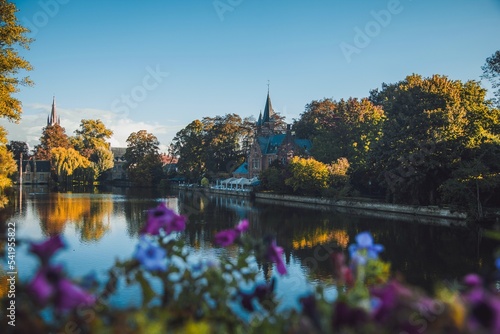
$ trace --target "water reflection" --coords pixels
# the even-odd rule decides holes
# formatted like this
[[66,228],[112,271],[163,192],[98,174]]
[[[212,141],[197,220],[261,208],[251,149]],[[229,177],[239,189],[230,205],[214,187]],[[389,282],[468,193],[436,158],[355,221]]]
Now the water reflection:
[[109,230],[109,224],[110,216],[113,211],[113,198],[111,195],[89,196],[89,195],[51,193],[33,202],[38,214],[40,227],[43,235],[48,236],[58,234],[63,234],[68,225],[73,225],[75,229],[79,232],[80,239],[85,242],[95,242],[101,239]]
[[[115,258],[123,258],[131,255],[148,210],[162,202],[177,212],[189,216],[186,231],[178,236],[185,239],[192,253],[203,258],[231,256],[239,250],[235,247],[224,249],[214,246],[212,242],[215,234],[220,230],[233,227],[240,219],[247,218],[250,222],[249,233],[258,238],[275,236],[278,244],[284,248],[286,261],[291,273],[282,283],[281,291],[286,294],[289,289],[296,289],[296,277],[306,280],[330,283],[332,279],[329,253],[334,249],[346,252],[348,246],[359,232],[370,230],[377,242],[386,246],[381,258],[391,261],[393,270],[403,273],[409,282],[430,290],[436,280],[455,280],[472,271],[489,271],[493,266],[493,250],[496,245],[490,240],[481,238],[481,230],[424,224],[405,220],[374,218],[331,210],[323,210],[285,206],[264,202],[254,202],[247,198],[214,196],[200,192],[185,192],[162,194],[145,190],[123,189],[113,189],[113,193],[103,194],[57,194],[27,193],[12,211],[0,211],[2,221],[16,220],[19,224],[18,238],[21,238],[37,227],[44,236],[63,233],[75,252],[67,252],[63,258],[69,262],[69,269],[84,274],[94,269],[102,273],[112,264]],[[19,261],[24,268],[23,275],[30,276],[29,271],[35,270],[35,264],[20,248]],[[272,264],[258,263],[263,279],[269,279],[274,273]]]

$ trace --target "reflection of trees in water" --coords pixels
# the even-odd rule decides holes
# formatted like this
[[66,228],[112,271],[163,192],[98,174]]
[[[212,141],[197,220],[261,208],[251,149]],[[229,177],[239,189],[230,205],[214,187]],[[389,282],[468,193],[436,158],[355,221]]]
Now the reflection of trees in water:
[[87,241],[98,241],[109,229],[109,216],[113,210],[113,203],[111,197],[103,196],[95,196],[88,194],[70,194],[52,193],[48,196],[46,201],[38,201],[35,203],[40,219],[40,226],[44,235],[53,235],[63,232],[67,224],[75,224],[76,229],[80,232],[81,239]]
[[[250,233],[255,237],[276,236],[278,244],[284,248],[287,261],[293,257],[309,270],[313,278],[328,280],[331,276],[330,258],[324,255],[335,249],[346,251],[346,247],[355,240],[355,236],[362,231],[370,231],[373,235],[376,243],[384,244],[385,250],[380,256],[385,260],[391,262],[393,270],[402,273],[409,282],[430,290],[436,280],[449,279],[459,279],[469,272],[486,270],[486,263],[493,265],[493,252],[495,245],[491,240],[479,240],[477,231],[465,228],[431,225],[402,220],[392,220],[343,214],[330,210],[317,210],[285,207],[277,205],[267,205],[259,203],[253,206],[237,208],[237,201],[223,201],[205,196],[203,210],[192,213],[186,231],[186,239],[193,247],[210,248],[215,234],[220,230],[233,227],[241,217],[241,212],[245,208],[245,216],[250,222]],[[201,200],[193,195],[181,197],[181,205],[195,208],[200,206],[190,200]]]

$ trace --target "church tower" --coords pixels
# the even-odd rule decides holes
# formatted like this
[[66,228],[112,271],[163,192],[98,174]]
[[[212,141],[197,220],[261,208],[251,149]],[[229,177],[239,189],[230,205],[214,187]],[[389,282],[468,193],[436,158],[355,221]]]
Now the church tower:
[[264,136],[268,136],[274,134],[274,123],[275,121],[273,117],[274,115],[274,110],[273,110],[269,92],[269,85],[268,89],[264,113],[259,115],[259,118],[257,122],[257,126],[259,134]]
[[55,97],[54,95],[53,100],[51,112],[47,119],[47,126],[60,125],[60,118],[61,117],[57,116],[56,110]]

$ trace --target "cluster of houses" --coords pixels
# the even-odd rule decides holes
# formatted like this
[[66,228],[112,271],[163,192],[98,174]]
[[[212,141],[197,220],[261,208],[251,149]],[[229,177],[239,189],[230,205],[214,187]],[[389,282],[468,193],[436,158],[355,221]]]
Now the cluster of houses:
[[[264,114],[260,113],[256,126],[256,133],[246,161],[233,172],[233,178],[216,182],[216,186],[231,189],[238,189],[257,184],[259,173],[268,168],[273,162],[278,161],[284,164],[296,154],[308,154],[312,145],[310,140],[297,138],[288,124],[285,134],[277,129],[277,120],[268,91],[265,105]],[[51,166],[50,161],[43,161],[32,158],[30,160],[18,161],[18,176],[16,182],[24,184],[44,184],[50,182],[51,172]],[[109,181],[127,180],[127,173],[124,167],[126,162],[124,158],[126,147],[111,147],[114,158],[114,166],[109,175]],[[163,166],[167,172],[175,170],[177,159],[166,155],[162,155]],[[51,112],[47,119],[47,125],[60,124],[60,117],[57,116],[54,97]]]

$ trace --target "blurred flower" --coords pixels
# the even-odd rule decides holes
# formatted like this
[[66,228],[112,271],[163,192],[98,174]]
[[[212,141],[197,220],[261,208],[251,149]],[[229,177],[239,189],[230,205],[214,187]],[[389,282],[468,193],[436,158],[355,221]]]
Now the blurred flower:
[[346,284],[351,287],[354,283],[354,279],[353,274],[350,268],[346,265],[345,261],[345,257],[343,253],[339,252],[334,252],[331,256],[333,267],[333,275],[336,280],[341,284]]
[[39,270],[31,281],[27,284],[27,289],[33,298],[34,296],[35,302],[43,306],[47,305],[47,304],[55,293],[57,283],[62,276],[62,267],[58,266],[50,266],[48,267],[44,267]]
[[138,260],[145,269],[151,271],[166,271],[166,251],[162,248],[154,244],[147,239],[143,237],[137,246],[134,258]]
[[39,243],[31,243],[29,250],[32,253],[38,256],[43,264],[46,264],[55,252],[60,249],[65,247],[61,236],[59,234],[54,236],[53,236],[46,240]]
[[349,250],[350,254],[352,260],[359,263],[363,265],[366,263],[367,259],[378,259],[378,253],[382,252],[384,249],[383,245],[373,243],[373,238],[369,232],[362,232],[355,237],[356,243],[349,246]]
[[47,267],[42,267],[37,273],[33,279],[28,285],[27,288],[30,294],[38,304],[45,306],[52,301],[57,309],[66,311],[81,306],[89,306],[94,304],[96,300],[94,296],[86,292],[81,288],[69,280],[63,277],[62,271],[62,267],[58,266],[51,266]]
[[218,232],[215,236],[215,243],[218,245],[225,247],[230,245],[234,243],[234,242],[238,236],[238,233],[233,229],[229,229],[231,230],[225,230]]
[[254,288],[253,292],[244,292],[240,290],[238,291],[238,295],[240,298],[240,303],[247,311],[252,312],[255,310],[254,304],[254,300],[256,297],[261,304],[266,298],[271,298],[275,285],[275,279],[273,278],[270,284],[265,283],[259,284]]
[[77,307],[90,306],[96,302],[96,298],[92,295],[86,292],[80,287],[69,280],[64,278],[59,280],[56,290],[55,304],[58,309],[65,310],[69,310]]
[[167,235],[175,231],[183,231],[185,228],[185,217],[177,214],[174,211],[167,208],[165,203],[161,203],[155,208],[148,211],[147,219],[146,224],[140,233],[145,234],[158,235],[162,229],[164,230]]
[[245,220],[243,220],[235,227],[235,231],[239,234],[240,234],[245,231],[249,228],[249,222],[246,218]]
[[332,322],[332,326],[334,330],[340,330],[343,328],[347,328],[352,329],[355,333],[354,329],[361,327],[369,321],[369,317],[367,313],[362,309],[357,307],[351,307],[346,303],[342,301],[335,302],[334,311]]
[[283,248],[278,246],[277,245],[275,240],[272,240],[269,244],[267,251],[267,256],[268,260],[269,260],[276,263],[278,272],[279,274],[283,275],[287,273],[287,271],[286,267],[282,258],[283,250]]
[[249,226],[249,222],[245,219],[240,222],[237,226],[232,229],[225,230],[218,232],[215,236],[215,243],[221,246],[225,247],[230,245],[234,243],[234,242],[243,232],[247,230]]

